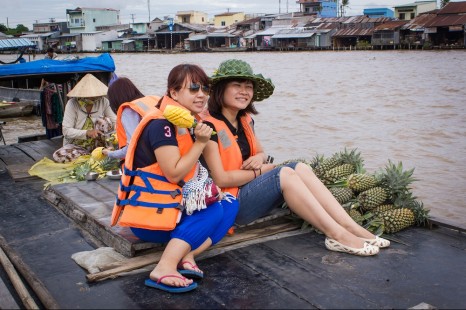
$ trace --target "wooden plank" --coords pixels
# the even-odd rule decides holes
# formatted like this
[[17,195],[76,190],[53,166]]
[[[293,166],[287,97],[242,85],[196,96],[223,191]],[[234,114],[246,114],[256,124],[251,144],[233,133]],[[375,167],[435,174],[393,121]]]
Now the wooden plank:
[[[7,259],[11,261],[16,269],[19,271],[22,276],[27,282],[32,289],[45,307],[47,309],[60,309],[57,303],[41,280],[37,276],[30,268],[29,266],[25,264],[21,256],[11,247],[9,245],[4,237],[0,235],[0,249],[3,249],[7,256]],[[29,300],[27,304],[32,304]],[[35,303],[33,299],[32,302]]]
[[32,158],[35,161],[39,161],[45,157],[52,158],[53,152],[61,147],[54,144],[47,143],[48,140],[41,140],[37,141],[33,141],[25,143],[20,143],[13,145],[22,151]]
[[0,277],[0,309],[20,309],[20,308],[13,297],[2,279]]
[[62,143],[62,139],[53,139],[49,140],[43,140],[14,144],[6,146],[0,146],[0,160],[6,167],[11,178],[15,181],[22,181],[38,179],[38,177],[29,175],[28,171],[32,165],[45,157],[52,158],[52,155],[55,150],[61,147]]
[[12,145],[8,145],[4,146],[0,146],[0,158],[6,165],[10,165],[22,163],[30,163],[31,165],[35,162],[32,159],[23,152]]
[[[114,278],[121,274],[150,265],[158,263],[163,252],[163,249],[155,253],[151,253],[129,259],[126,261],[113,263],[106,266],[102,267],[102,272],[86,275],[87,280],[90,282],[100,281],[111,278]],[[223,238],[218,244],[208,249],[205,253],[236,244],[262,238],[280,233],[299,229],[302,225],[301,222],[287,222],[263,228],[254,229]]]
[[433,225],[435,225],[440,226],[459,231],[460,232],[466,232],[466,227],[462,227],[457,223],[453,221],[450,221],[446,218],[442,218],[430,217],[428,220],[428,225],[431,229]]
[[119,182],[116,180],[110,180],[106,178],[96,181],[87,181],[68,184],[62,184],[51,186],[45,189],[42,196],[50,203],[70,218],[80,227],[92,235],[96,239],[113,248],[120,253],[131,258],[135,255],[137,250],[158,247],[161,244],[146,243],[134,236],[128,227],[122,227],[118,226],[112,227],[109,226],[112,211]]
[[35,179],[40,179],[36,176],[31,176],[28,172],[34,163],[24,163],[20,164],[15,164],[9,165],[6,167],[11,178],[16,182],[17,181],[23,181]]
[[29,292],[15,269],[13,265],[1,247],[0,248],[0,261],[9,277],[15,289],[23,303],[26,309],[39,309],[33,298],[30,296]]
[[43,153],[38,150],[38,149],[34,147],[34,142],[38,142],[39,141],[35,141],[33,142],[21,143],[13,145],[15,147],[24,153],[28,156],[34,161],[36,161],[40,160],[44,157]]

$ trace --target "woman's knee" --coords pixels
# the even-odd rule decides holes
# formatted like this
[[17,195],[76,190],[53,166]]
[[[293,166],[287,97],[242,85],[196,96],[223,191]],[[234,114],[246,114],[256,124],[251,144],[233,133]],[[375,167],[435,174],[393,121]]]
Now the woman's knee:
[[280,183],[282,184],[294,179],[299,178],[299,177],[296,171],[293,169],[289,167],[283,167],[280,171]]
[[311,167],[308,165],[304,163],[301,162],[296,165],[295,169],[297,172],[301,172],[315,176],[315,174]]

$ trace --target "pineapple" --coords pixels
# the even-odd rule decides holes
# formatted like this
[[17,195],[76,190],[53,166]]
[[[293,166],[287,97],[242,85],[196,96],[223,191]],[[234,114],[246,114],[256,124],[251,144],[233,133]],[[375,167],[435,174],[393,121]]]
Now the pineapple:
[[348,176],[354,172],[355,172],[355,166],[352,164],[346,163],[348,164],[343,164],[331,169],[325,173],[323,177],[325,185],[326,184],[331,184],[336,182]]
[[119,161],[120,160],[107,157],[105,158],[99,162],[100,167],[103,172],[105,172],[113,170],[117,170],[120,168],[119,165]]
[[287,164],[289,163],[296,162],[300,162],[312,167],[311,164],[312,163],[308,160],[303,158],[295,158],[297,159],[292,159],[286,160],[279,164],[278,166],[282,166]]
[[338,156],[338,154],[334,154],[332,157],[328,158],[324,158],[324,156],[320,156],[318,155],[314,158],[312,163],[311,164],[312,169],[313,167],[314,172],[319,179],[322,180],[325,173],[331,169],[339,165],[340,164]]
[[371,212],[376,216],[381,213],[390,210],[395,209],[395,206],[392,204],[382,204],[372,209]]
[[364,217],[360,212],[353,208],[348,211],[347,212],[353,220],[357,223],[362,226],[364,222],[365,218]]
[[102,152],[102,150],[105,148],[103,147],[98,147],[94,149],[91,154],[92,158],[93,158],[98,161],[99,161],[105,158],[106,157]]
[[348,187],[354,191],[355,192],[362,192],[371,188],[376,187],[378,183],[375,177],[371,175],[367,174],[362,174],[356,173],[350,175],[347,180]]
[[85,180],[85,175],[91,171],[91,165],[87,161],[75,167],[72,172],[72,176],[75,176],[76,180],[81,181]]
[[402,230],[407,228],[415,224],[415,216],[414,212],[410,209],[406,208],[401,208],[397,209],[394,209],[383,212],[379,216],[383,221],[384,233],[395,233]]
[[369,211],[380,205],[386,201],[388,197],[387,191],[383,188],[379,186],[367,190],[363,192],[362,192],[357,196],[357,200],[361,208],[366,211]]
[[338,156],[341,165],[342,164],[351,164],[356,167],[358,168],[358,172],[362,171],[364,169],[363,166],[363,160],[360,153],[360,152],[355,151],[358,149],[354,149],[350,151],[349,151],[345,148],[343,152],[340,152]]
[[335,188],[330,188],[329,190],[339,203],[342,205],[346,203],[352,199],[354,195],[351,189],[346,187],[333,187]]

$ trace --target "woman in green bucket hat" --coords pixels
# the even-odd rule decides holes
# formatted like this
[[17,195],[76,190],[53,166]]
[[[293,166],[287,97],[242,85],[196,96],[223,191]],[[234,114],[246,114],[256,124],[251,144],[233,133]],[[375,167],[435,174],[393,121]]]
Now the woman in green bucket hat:
[[350,217],[308,165],[297,162],[276,166],[270,162],[254,132],[254,123],[251,116],[258,114],[253,102],[264,100],[273,94],[274,86],[270,79],[266,79],[260,74],[255,74],[249,64],[241,60],[232,59],[223,61],[211,77],[211,91],[208,103],[209,116],[205,118],[205,122],[214,128],[217,133],[208,143],[203,154],[215,183],[222,188],[222,192],[229,192],[238,198],[240,207],[236,220],[237,224],[244,225],[264,216],[285,202],[292,211],[321,231],[326,235],[325,245],[330,250],[363,256],[377,255],[379,248],[389,247],[390,242],[374,235],[359,225]]

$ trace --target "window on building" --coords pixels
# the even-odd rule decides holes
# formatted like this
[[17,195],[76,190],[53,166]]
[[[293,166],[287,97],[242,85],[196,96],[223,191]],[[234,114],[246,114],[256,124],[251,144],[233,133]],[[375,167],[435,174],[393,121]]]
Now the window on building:
[[405,13],[400,13],[399,19],[401,20],[405,20]]
[[206,21],[205,20],[203,16],[202,18],[202,22]]
[[414,19],[415,17],[415,13],[411,13],[411,19]]
[[94,24],[96,21],[96,19],[94,17],[93,20]]
[[75,18],[77,19],[74,19],[74,23],[79,24],[80,22],[79,18]]
[[225,26],[226,24],[225,20],[224,22],[223,20],[221,23],[221,26]]

